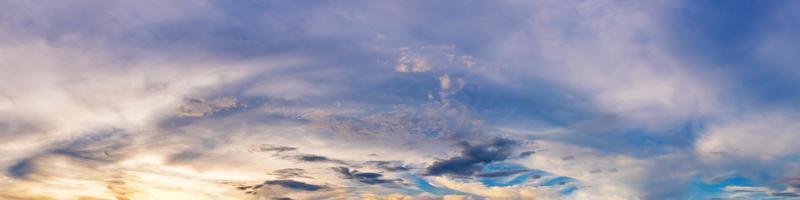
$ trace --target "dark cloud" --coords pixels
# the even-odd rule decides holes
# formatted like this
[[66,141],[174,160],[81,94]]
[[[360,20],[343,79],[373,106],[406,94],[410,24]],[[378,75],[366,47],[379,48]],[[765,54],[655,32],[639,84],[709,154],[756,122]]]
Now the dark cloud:
[[88,165],[108,163],[116,161],[124,157],[124,149],[131,144],[127,134],[119,129],[104,130],[81,137],[71,141],[63,142],[58,142],[54,144],[55,148],[39,153],[27,158],[23,159],[12,165],[7,170],[8,174],[16,178],[27,178],[31,173],[35,173],[43,162],[38,160],[44,159],[53,156],[60,156],[68,158],[78,162],[83,165]]
[[276,170],[269,174],[274,175],[278,178],[282,179],[295,178],[303,178],[314,179],[311,177],[303,175],[307,172],[303,169],[297,168],[288,168],[284,169]]
[[274,152],[274,156],[284,159],[294,160],[302,162],[327,163],[332,163],[346,165],[350,165],[344,161],[336,159],[329,158],[325,156],[320,155],[308,154],[304,154],[300,152],[296,152],[298,148],[286,146],[279,146],[263,144],[256,146],[252,147],[247,151],[254,152]]
[[302,161],[313,162],[325,162],[330,161],[332,160],[328,158],[323,156],[315,155],[300,155],[302,156],[298,156],[298,159]]
[[770,194],[773,196],[784,197],[800,197],[800,194],[791,192],[782,192],[778,193],[774,193]]
[[511,170],[509,171],[502,171],[486,173],[477,174],[476,176],[478,177],[487,178],[500,177],[512,175],[529,171],[530,170]]
[[282,187],[296,190],[313,191],[321,190],[326,188],[325,186],[315,185],[302,182],[293,180],[270,180],[263,183],[266,185],[273,185],[282,186]]
[[784,181],[786,184],[792,187],[796,188],[800,188],[800,178],[790,178],[792,179],[788,179]]
[[305,154],[301,152],[297,152],[297,148],[293,147],[285,146],[278,146],[262,144],[258,146],[252,147],[248,150],[251,152],[275,152],[273,156],[283,159],[291,160],[295,160],[300,162],[323,163],[332,163],[344,165],[351,165],[346,162],[342,160],[335,159],[329,158],[325,156],[312,154]]
[[391,172],[403,171],[407,171],[410,169],[401,163],[402,162],[396,161],[368,161],[364,164],[372,165],[383,170]]
[[293,147],[289,147],[279,146],[277,147],[273,147],[266,149],[261,149],[264,151],[268,151],[283,152],[296,150],[297,149]]
[[239,189],[237,190],[246,190],[251,188],[254,186],[240,186],[235,188]]
[[533,151],[524,151],[526,152],[521,152],[518,156],[518,158],[525,158],[529,157],[537,152]]
[[513,149],[517,144],[517,142],[512,140],[501,138],[497,138],[485,144],[473,145],[466,142],[458,143],[462,150],[461,151],[461,155],[447,159],[437,161],[427,168],[425,175],[430,175],[434,176],[448,174],[448,175],[463,176],[471,176],[483,169],[484,165],[494,162],[506,160],[511,156]]
[[119,129],[110,129],[101,131],[98,133],[91,134],[69,142],[58,148],[51,150],[50,153],[65,156],[83,161],[90,161],[109,162],[114,161],[122,157],[123,149],[131,144],[128,134]]
[[19,161],[15,164],[11,166],[7,169],[7,173],[13,177],[16,178],[25,178],[31,173],[35,171],[36,167],[36,166],[33,159],[24,159],[20,161]]
[[379,173],[367,172],[359,172],[356,170],[351,170],[347,167],[337,167],[332,169],[339,173],[343,178],[348,179],[354,179],[362,183],[369,184],[375,184],[392,183],[402,181],[399,179],[382,179],[383,175]]
[[348,165],[347,163],[341,160],[333,159],[323,156],[310,154],[307,154],[303,155],[298,155],[294,157],[297,160],[303,162],[324,162]]
[[282,153],[291,151],[295,151],[298,149],[294,147],[284,146],[278,146],[265,144],[261,144],[261,145],[252,146],[247,150],[250,152],[269,152]]

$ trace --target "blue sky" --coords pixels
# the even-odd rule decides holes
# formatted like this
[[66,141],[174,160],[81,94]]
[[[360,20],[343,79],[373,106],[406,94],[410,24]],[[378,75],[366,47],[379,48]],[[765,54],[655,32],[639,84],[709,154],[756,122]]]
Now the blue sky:
[[149,0],[127,1],[71,0],[67,1],[0,1],[0,156],[0,199],[535,199],[791,199],[800,197],[800,124],[800,38],[800,3],[793,1],[647,1],[578,0],[556,1],[285,1]]

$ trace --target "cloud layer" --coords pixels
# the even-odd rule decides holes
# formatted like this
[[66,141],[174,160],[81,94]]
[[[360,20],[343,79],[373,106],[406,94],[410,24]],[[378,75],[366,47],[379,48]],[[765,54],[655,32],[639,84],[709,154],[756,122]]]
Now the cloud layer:
[[643,199],[794,198],[800,195],[800,154],[798,130],[800,76],[797,55],[800,10],[797,2],[634,1],[367,1],[315,2],[221,1],[211,0],[127,1],[72,0],[59,2],[17,1],[0,2],[0,155],[0,198],[5,199],[575,199]]

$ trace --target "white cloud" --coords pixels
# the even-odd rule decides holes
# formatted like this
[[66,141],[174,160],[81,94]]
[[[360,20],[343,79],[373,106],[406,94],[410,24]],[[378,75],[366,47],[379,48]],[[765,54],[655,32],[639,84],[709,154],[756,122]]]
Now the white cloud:
[[667,35],[659,15],[673,6],[665,3],[624,3],[613,1],[579,1],[568,3],[557,1],[538,1],[525,3],[517,6],[536,9],[528,19],[528,25],[525,29],[497,42],[495,60],[505,60],[526,63],[507,73],[526,73],[543,80],[547,80],[576,90],[590,98],[598,110],[615,114],[645,126],[659,128],[699,115],[706,115],[716,110],[715,88],[705,81],[705,77],[697,76],[686,61],[670,53],[668,47],[671,39]]
[[739,159],[744,158],[765,161],[772,161],[780,159],[784,156],[800,153],[800,147],[795,143],[800,140],[800,135],[794,134],[800,131],[800,126],[795,121],[800,120],[800,116],[789,113],[777,112],[775,113],[749,114],[739,117],[725,120],[708,125],[707,129],[703,135],[696,143],[696,147],[697,152],[703,158],[711,161],[733,157]]
[[451,83],[450,78],[446,73],[438,78],[440,82],[440,87],[442,90],[446,90],[450,89],[450,85]]

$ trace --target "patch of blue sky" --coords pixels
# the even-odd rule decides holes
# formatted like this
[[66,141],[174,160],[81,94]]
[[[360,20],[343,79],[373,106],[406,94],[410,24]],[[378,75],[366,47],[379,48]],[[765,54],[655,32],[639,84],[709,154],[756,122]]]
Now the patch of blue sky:
[[417,188],[425,192],[436,195],[469,195],[469,194],[459,191],[443,187],[439,187],[432,184],[424,178],[422,177],[416,176],[411,177],[411,182],[417,186]]
[[577,180],[567,177],[561,176],[557,176],[548,179],[540,184],[542,186],[556,186],[567,185],[568,183],[572,183],[577,182]]
[[503,171],[524,170],[531,170],[521,165],[513,163],[501,162],[497,162],[499,163],[493,163],[485,166],[480,172],[481,173],[489,173]]
[[533,176],[539,173],[535,172],[525,172],[517,174],[511,175],[498,177],[484,178],[480,178],[479,180],[483,185],[488,186],[497,186],[504,187],[509,186],[520,185],[525,183]]
[[513,174],[509,174],[505,176],[489,177],[485,177],[477,179],[484,185],[487,186],[497,186],[504,187],[509,186],[520,185],[528,183],[531,178],[535,176],[541,177],[546,176],[551,174],[540,170],[530,169],[520,165],[511,163],[496,163],[485,166],[480,173],[485,174],[489,173],[508,172],[520,172]]
[[729,197],[732,193],[724,188],[731,186],[739,186],[752,187],[753,185],[752,181],[744,177],[740,176],[733,176],[718,180],[705,180],[701,178],[695,178],[692,182],[690,186],[688,194],[686,198],[689,199],[706,199],[721,198],[725,198]]
[[534,187],[547,187],[558,190],[561,195],[569,195],[579,188],[579,184],[577,180],[567,177],[555,175],[544,171],[533,169],[529,169],[521,165],[510,163],[494,163],[486,166],[480,173],[489,173],[508,172],[525,170],[526,171],[504,176],[479,178],[478,181],[482,183],[484,186],[491,187],[525,186]]

